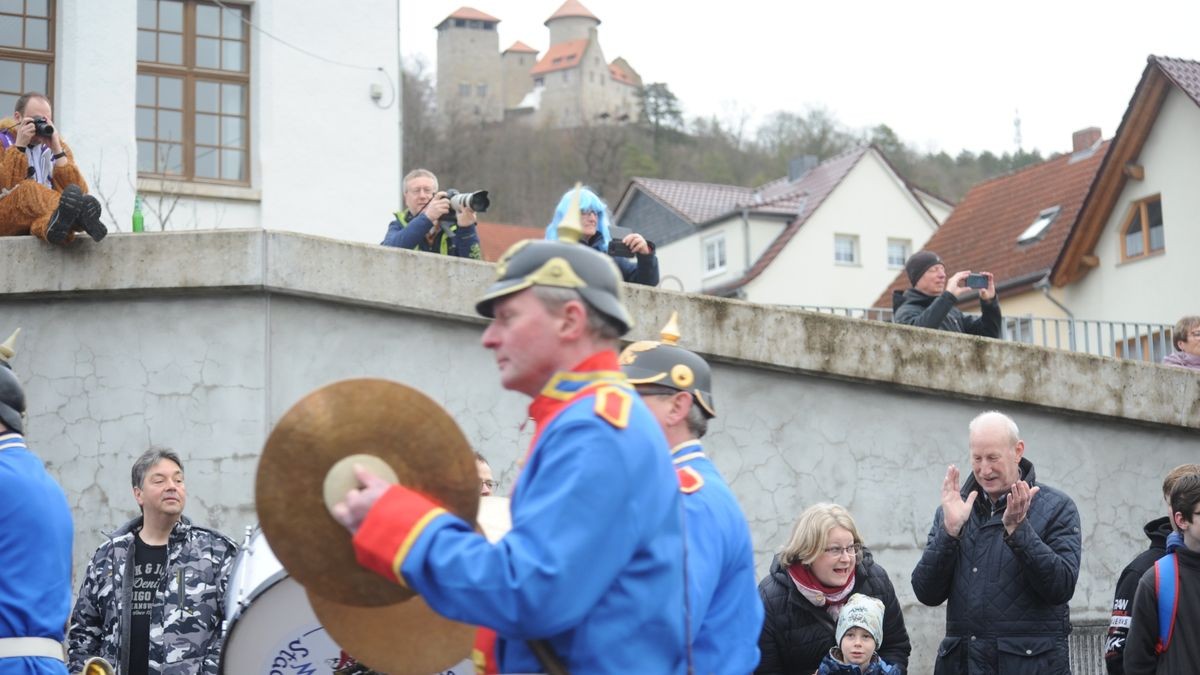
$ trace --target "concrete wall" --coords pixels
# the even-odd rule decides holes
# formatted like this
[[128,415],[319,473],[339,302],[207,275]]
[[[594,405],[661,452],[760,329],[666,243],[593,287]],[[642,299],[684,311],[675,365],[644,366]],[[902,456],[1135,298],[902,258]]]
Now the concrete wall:
[[[290,5],[279,0],[249,1],[251,20],[262,29],[323,58],[350,65],[336,65],[288,47],[255,31],[250,31],[250,186],[138,179],[135,133],[137,2],[57,2],[54,111],[93,192],[106,203],[105,223],[119,231],[129,231],[135,191],[149,203],[144,212],[146,229],[182,230],[204,228],[256,228],[269,221],[273,228],[375,243],[381,240],[391,213],[400,203],[400,162],[396,6],[391,0],[364,0],[351,12],[289,11]],[[372,84],[381,87],[382,99],[376,103],[369,95]]]
[[[13,366],[26,384],[30,411],[28,439],[63,485],[76,514],[76,574],[106,531],[136,513],[128,485],[130,461],[151,444],[173,447],[186,459],[192,517],[235,535],[255,520],[252,489],[257,456],[271,426],[297,399],[321,384],[349,377],[386,377],[414,385],[447,408],[477,448],[489,456],[506,491],[529,439],[524,398],[500,389],[491,356],[478,343],[483,321],[473,314],[473,299],[492,277],[491,265],[292,234],[254,230],[123,235],[62,250],[27,237],[0,239],[0,331],[24,327]],[[1160,512],[1159,485],[1166,469],[1196,458],[1200,449],[1200,374],[975,338],[630,286],[627,298],[638,325],[629,338],[651,338],[673,310],[679,310],[685,345],[708,355],[714,365],[716,417],[705,445],[741,500],[752,529],[760,574],[801,509],[820,500],[848,505],[899,593],[916,647],[911,672],[929,672],[945,610],[916,605],[907,580],[926,538],[946,464],[966,462],[966,424],[980,409],[999,408],[1015,415],[1040,478],[1074,496],[1083,516],[1085,549],[1081,577],[1072,605],[1076,620],[1103,617],[1119,570],[1143,545],[1140,526]]]
[[[1194,262],[1200,254],[1200,193],[1195,188],[1200,171],[1200,107],[1177,88],[1171,87],[1155,123],[1136,161],[1146,169],[1144,181],[1128,180],[1108,220],[1093,253],[1101,263],[1079,281],[1062,289],[1062,301],[1077,317],[1117,321],[1134,321],[1172,324],[1182,316],[1196,313],[1196,303],[1185,293],[1171,292],[1172,288],[1185,288],[1193,286]],[[1164,224],[1164,252],[1125,262],[1121,261],[1121,230],[1129,215],[1132,202],[1161,193]]]
[[[936,229],[936,224],[876,152],[871,149],[854,167],[804,224],[793,239],[759,277],[746,287],[746,298],[752,302],[847,307],[869,307],[896,276],[898,268],[887,265],[888,238],[910,240],[910,252],[919,251]],[[837,235],[857,236],[859,259],[854,265],[834,261],[834,242]]]

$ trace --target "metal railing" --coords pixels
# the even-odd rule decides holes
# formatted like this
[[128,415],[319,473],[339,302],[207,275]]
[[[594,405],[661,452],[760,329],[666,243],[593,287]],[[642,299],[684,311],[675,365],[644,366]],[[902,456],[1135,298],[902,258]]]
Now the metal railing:
[[1108,620],[1072,621],[1072,632],[1068,639],[1069,658],[1071,675],[1104,675],[1106,668],[1104,661],[1104,655],[1108,624]]
[[[1172,325],[1166,324],[1039,317],[1025,316],[1005,317],[1001,339],[1090,354],[1158,363],[1173,350],[1171,339]],[[853,318],[890,322],[892,318],[892,309],[795,305],[798,309]]]

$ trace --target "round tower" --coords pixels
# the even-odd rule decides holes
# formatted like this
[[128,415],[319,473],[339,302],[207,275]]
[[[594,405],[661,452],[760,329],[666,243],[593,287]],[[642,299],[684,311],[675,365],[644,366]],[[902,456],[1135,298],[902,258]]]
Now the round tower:
[[568,0],[551,16],[544,22],[550,31],[550,46],[566,41],[585,39],[589,38],[589,31],[599,26],[601,21],[577,0]]

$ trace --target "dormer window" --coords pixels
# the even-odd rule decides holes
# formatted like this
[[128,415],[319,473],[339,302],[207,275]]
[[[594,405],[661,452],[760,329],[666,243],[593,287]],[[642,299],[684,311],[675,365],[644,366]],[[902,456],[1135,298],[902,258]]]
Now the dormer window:
[[1054,206],[1040,212],[1034,222],[1021,233],[1018,238],[1017,243],[1021,245],[1026,245],[1041,240],[1061,210],[1061,206]]
[[1165,249],[1164,226],[1161,199],[1161,195],[1155,195],[1133,203],[1122,230],[1122,261],[1136,259],[1159,253]]

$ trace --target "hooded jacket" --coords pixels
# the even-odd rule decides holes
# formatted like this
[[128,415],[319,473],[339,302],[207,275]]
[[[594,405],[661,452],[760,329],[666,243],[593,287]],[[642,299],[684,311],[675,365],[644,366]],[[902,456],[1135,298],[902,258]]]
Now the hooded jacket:
[[924,552],[911,576],[916,599],[932,607],[946,602],[946,634],[937,652],[934,674],[1017,675],[1028,673],[1069,673],[1067,640],[1071,629],[1068,606],[1078,579],[1082,544],[1079,514],[1074,502],[1063,492],[1036,481],[1033,464],[1023,457],[1020,461],[1021,479],[1040,489],[1031,502],[1026,517],[1010,536],[1002,523],[1006,501],[993,506],[972,474],[966,479],[960,493],[964,499],[973,491],[981,491],[957,539],[945,531],[942,508],[938,506]]
[[1124,675],[1123,656],[1127,639],[1135,594],[1141,575],[1166,553],[1166,540],[1173,530],[1167,517],[1164,516],[1146,523],[1143,530],[1150,541],[1149,548],[1138,555],[1123,569],[1118,580],[1112,608],[1112,614],[1106,642],[1105,661],[1109,675]]
[[[836,622],[823,607],[817,607],[801,595],[780,559],[776,556],[767,575],[759,582],[759,592],[765,608],[765,618],[759,642],[761,658],[756,674],[791,674],[810,675],[815,672],[836,642]],[[853,592],[877,598],[884,603],[883,639],[877,653],[881,658],[896,668],[895,672],[901,675],[906,671],[911,648],[902,613],[894,588],[884,568],[874,562],[870,552],[864,550],[864,557],[856,566]]]
[[997,296],[988,301],[980,301],[982,316],[966,316],[955,306],[959,299],[952,293],[946,290],[938,296],[930,296],[913,287],[905,291],[893,290],[893,322],[896,323],[994,338],[1000,338],[1003,320]]
[[[224,596],[230,570],[236,557],[237,548],[233,541],[216,531],[195,525],[185,515],[173,528],[168,538],[167,567],[156,591],[149,632],[149,671],[163,675],[217,675],[224,617]],[[116,666],[118,673],[129,673],[131,609],[130,602],[134,560],[134,538],[144,523],[140,515],[112,533],[107,541],[98,547],[89,565],[72,615],[68,639],[68,670],[79,673],[87,657],[100,656]]]

